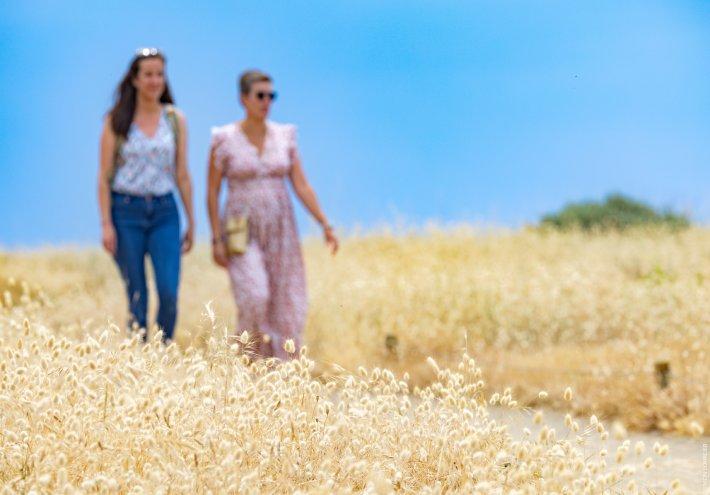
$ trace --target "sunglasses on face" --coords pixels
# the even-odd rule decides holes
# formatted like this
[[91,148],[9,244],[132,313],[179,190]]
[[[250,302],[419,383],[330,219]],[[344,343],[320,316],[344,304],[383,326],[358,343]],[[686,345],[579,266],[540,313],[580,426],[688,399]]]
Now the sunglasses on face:
[[260,101],[262,101],[268,97],[271,101],[272,101],[276,100],[277,96],[277,94],[278,93],[274,92],[259,91],[255,93],[255,95]]

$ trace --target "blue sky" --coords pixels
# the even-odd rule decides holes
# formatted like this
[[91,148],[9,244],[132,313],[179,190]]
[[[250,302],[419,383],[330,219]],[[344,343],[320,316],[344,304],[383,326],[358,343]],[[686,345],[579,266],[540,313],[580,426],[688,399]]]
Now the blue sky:
[[[18,247],[61,243],[98,244],[99,233],[95,186],[100,125],[114,89],[137,46],[159,46],[168,54],[168,75],[179,106],[186,112],[190,131],[190,167],[194,180],[199,235],[208,235],[204,200],[209,128],[240,118],[235,79],[242,69],[255,66],[271,72],[280,95],[272,119],[297,124],[305,168],[332,222],[342,227],[370,227],[402,219],[412,223],[461,221],[518,226],[573,200],[596,198],[617,190],[659,205],[689,211],[696,220],[710,224],[710,2],[696,1],[427,1],[204,2],[170,1],[76,2],[9,0],[0,7],[0,246]],[[314,227],[299,208],[299,221],[304,234]]]

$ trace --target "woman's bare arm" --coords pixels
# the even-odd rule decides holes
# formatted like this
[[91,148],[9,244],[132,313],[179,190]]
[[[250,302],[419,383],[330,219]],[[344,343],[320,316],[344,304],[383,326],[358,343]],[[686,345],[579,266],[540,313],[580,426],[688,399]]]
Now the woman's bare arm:
[[207,197],[207,206],[213,240],[221,238],[221,227],[219,219],[219,198],[221,187],[222,177],[222,173],[216,166],[214,149],[211,149],[209,159]]
[[219,265],[225,267],[227,266],[227,258],[224,246],[221,241],[222,237],[221,225],[219,215],[219,197],[223,177],[223,173],[216,165],[215,150],[211,147],[209,159],[207,193],[207,206],[212,236],[212,249],[214,261]]
[[332,227],[329,223],[319,204],[316,194],[307,179],[300,160],[296,155],[292,161],[290,173],[290,179],[297,196],[302,203],[324,230],[324,234],[326,242],[331,248],[334,255],[338,249],[338,241],[333,232]]
[[324,227],[328,225],[327,219],[321,209],[316,196],[315,192],[309,183],[307,179],[299,158],[294,158],[290,172],[290,179],[296,194],[299,199],[319,224]]
[[116,143],[116,137],[111,126],[111,120],[109,115],[105,118],[100,140],[99,163],[99,167],[97,185],[98,200],[102,231],[102,242],[106,250],[111,254],[115,254],[116,250],[116,237],[111,217],[111,187],[110,183],[114,172],[114,158]]
[[186,215],[188,224],[183,243],[183,252],[187,252],[192,248],[194,233],[194,215],[192,193],[192,185],[187,162],[187,145],[188,137],[186,120],[182,112],[176,111],[178,116],[179,133],[178,146],[176,156],[176,180]]

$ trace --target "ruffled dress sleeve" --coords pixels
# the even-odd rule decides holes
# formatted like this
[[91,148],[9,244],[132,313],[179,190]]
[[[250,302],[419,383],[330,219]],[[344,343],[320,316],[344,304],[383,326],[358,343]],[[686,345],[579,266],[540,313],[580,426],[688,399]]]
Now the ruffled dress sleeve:
[[288,147],[288,152],[291,166],[295,160],[299,158],[299,153],[297,139],[297,128],[294,124],[289,124],[285,126],[286,135],[286,139]]
[[212,127],[211,132],[210,147],[211,153],[214,153],[214,164],[216,169],[221,173],[225,171],[227,160],[226,148],[225,144],[226,138],[226,133],[224,127]]

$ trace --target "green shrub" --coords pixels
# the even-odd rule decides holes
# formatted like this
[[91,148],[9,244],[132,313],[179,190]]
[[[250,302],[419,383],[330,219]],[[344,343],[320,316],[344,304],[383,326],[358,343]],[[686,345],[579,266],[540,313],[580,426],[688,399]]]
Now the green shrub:
[[662,226],[677,229],[687,228],[691,223],[686,215],[675,213],[669,210],[658,211],[646,204],[628,197],[621,194],[609,194],[604,202],[588,201],[567,204],[561,211],[543,216],[540,225],[564,230],[578,228],[585,230],[623,230],[631,227],[648,226]]

